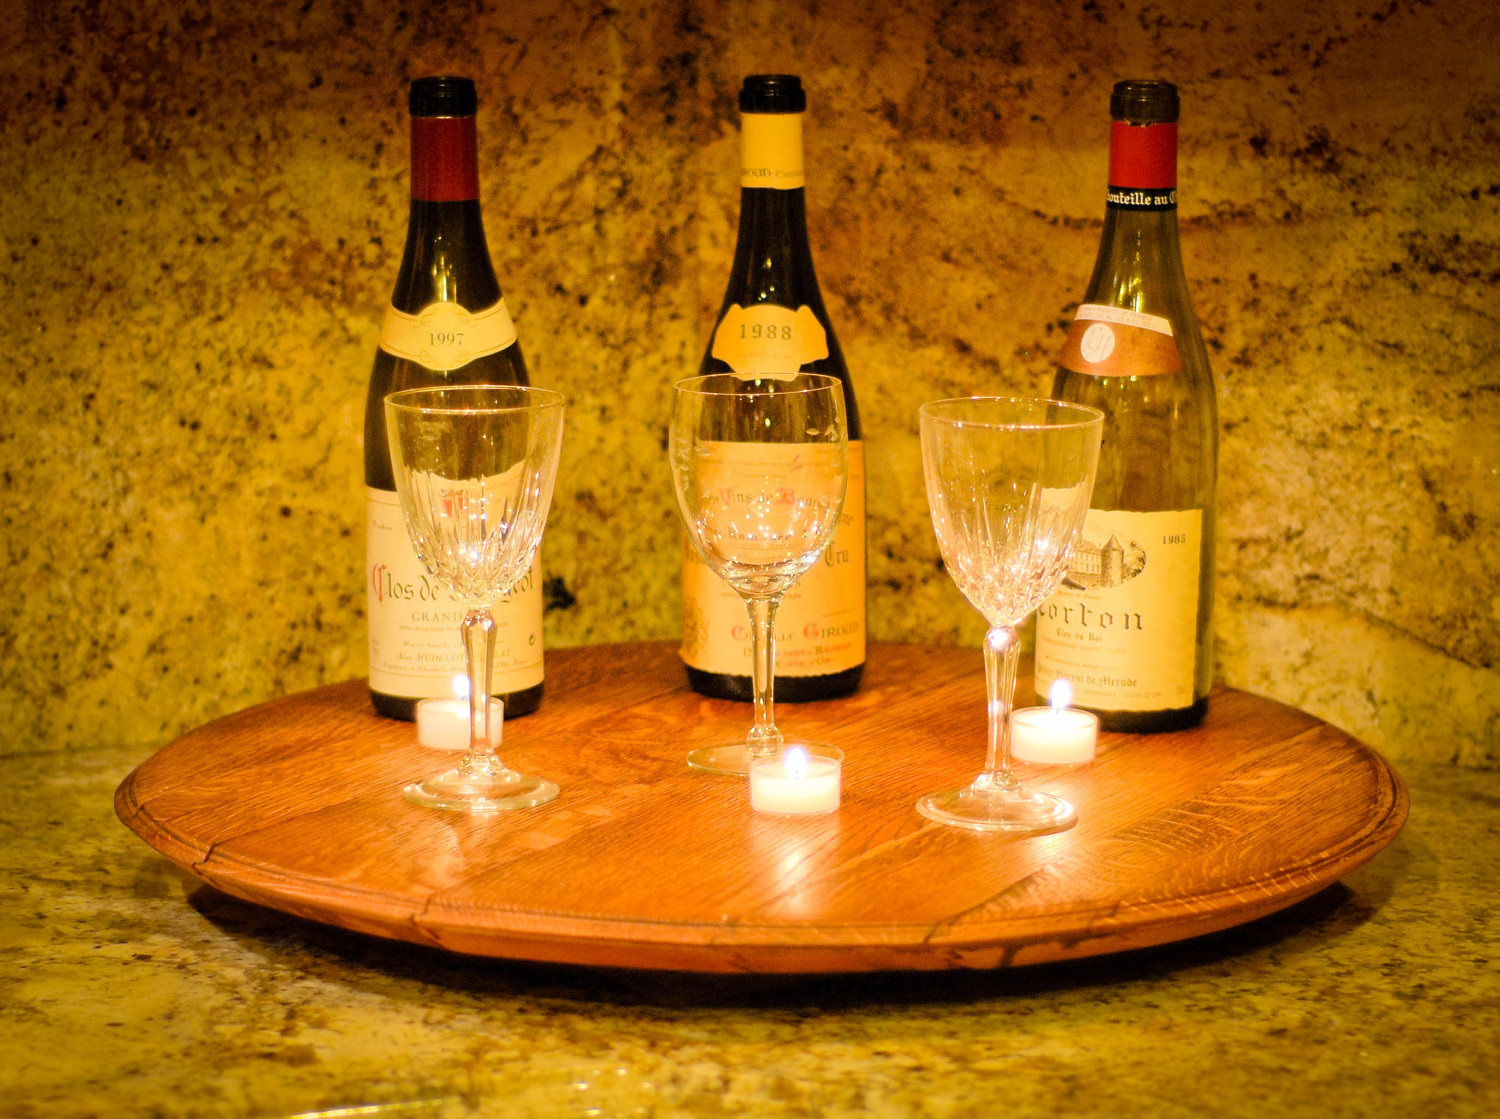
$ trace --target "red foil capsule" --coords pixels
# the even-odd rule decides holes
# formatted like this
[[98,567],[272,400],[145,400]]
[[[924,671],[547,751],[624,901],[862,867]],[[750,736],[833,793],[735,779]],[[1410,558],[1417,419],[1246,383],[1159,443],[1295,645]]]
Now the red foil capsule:
[[441,202],[474,200],[478,198],[477,158],[475,117],[411,117],[411,195],[414,200]]
[[1167,122],[1145,125],[1133,125],[1123,121],[1112,121],[1108,182],[1111,187],[1152,189],[1172,188],[1176,186],[1177,124]]

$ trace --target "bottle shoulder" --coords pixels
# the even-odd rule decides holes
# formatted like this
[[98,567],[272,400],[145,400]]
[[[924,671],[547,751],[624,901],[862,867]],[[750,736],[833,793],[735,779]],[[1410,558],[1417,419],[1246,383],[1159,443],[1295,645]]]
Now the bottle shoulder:
[[818,357],[802,360],[797,367],[802,372],[825,373],[839,378],[844,383],[849,437],[862,438],[858,407],[847,363],[820,290],[807,233],[804,189],[743,188],[735,253],[725,291],[700,368],[701,373],[732,371],[733,365],[714,354],[719,335],[735,307],[753,312],[759,307],[773,307],[795,312],[806,306],[816,320],[824,336],[816,349],[827,349]]
[[529,377],[521,344],[517,341],[504,349],[475,359],[457,368],[446,370],[433,370],[407,358],[397,357],[377,347],[370,382],[372,391],[378,387],[386,394],[410,388],[476,384],[529,385]]
[[412,201],[406,241],[390,304],[400,311],[414,315],[433,302],[452,302],[472,311],[492,306],[502,295],[489,251],[478,200],[455,202]]
[[807,304],[825,321],[826,317],[807,231],[803,190],[742,189],[740,219],[724,310],[735,303],[745,306],[758,302],[793,307]]
[[1093,270],[1086,291],[1084,301],[1160,314],[1192,314],[1178,236],[1175,212],[1141,214],[1111,209],[1106,217]]
[[1211,368],[1200,325],[1189,290],[1178,241],[1175,213],[1134,213],[1111,211],[1106,221],[1093,271],[1079,304],[1108,307],[1149,317],[1149,330],[1169,332],[1184,370],[1175,378],[1186,381],[1194,394],[1213,393]]

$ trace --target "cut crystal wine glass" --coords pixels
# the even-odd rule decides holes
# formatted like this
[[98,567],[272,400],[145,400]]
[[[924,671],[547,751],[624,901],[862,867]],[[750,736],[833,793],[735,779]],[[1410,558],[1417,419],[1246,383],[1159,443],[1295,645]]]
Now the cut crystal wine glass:
[[1088,510],[1098,458],[1104,415],[1097,409],[1042,399],[977,397],[933,402],[921,407],[919,417],[924,474],[932,522],[946,569],[962,593],[990,624],[984,643],[988,704],[988,751],[985,769],[969,786],[927,794],[916,803],[919,813],[940,823],[978,830],[1039,834],[1064,830],[1076,821],[1075,809],[1061,798],[1022,787],[1011,770],[1009,746],[1010,720],[1019,651],[1017,628],[1060,584]]
[[831,375],[794,373],[746,377],[725,372],[677,382],[670,431],[670,458],[679,510],[694,551],[746,602],[750,624],[755,722],[744,739],[695,749],[688,756],[691,767],[720,774],[747,774],[751,759],[769,757],[798,744],[810,755],[841,758],[841,752],[826,744],[785,739],[774,723],[774,617],[780,598],[825,551],[841,518],[849,471],[847,424],[842,384]]
[[471,746],[458,766],[405,788],[405,798],[423,806],[471,812],[524,808],[546,803],[559,795],[555,782],[515,772],[501,762],[490,739],[489,718],[495,627],[492,609],[528,570],[539,547],[555,481],[563,429],[565,397],[549,390],[514,386],[472,385],[411,389],[391,394],[384,400],[394,476],[406,526],[417,554],[430,575],[465,608],[461,629],[467,656]]

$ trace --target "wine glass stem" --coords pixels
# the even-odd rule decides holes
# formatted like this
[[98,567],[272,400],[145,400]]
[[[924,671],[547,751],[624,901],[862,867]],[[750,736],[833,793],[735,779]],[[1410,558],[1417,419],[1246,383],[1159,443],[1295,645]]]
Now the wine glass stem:
[[493,748],[489,724],[490,712],[490,687],[496,630],[496,623],[489,608],[470,607],[461,625],[461,632],[465,648],[468,685],[470,736],[469,748],[461,764],[464,770],[474,773],[488,773],[500,765]]
[[774,722],[774,619],[777,607],[776,599],[750,598],[746,602],[752,627],[754,725],[747,737],[747,753],[752,759],[777,754],[782,743],[782,736]]
[[976,782],[994,788],[1011,788],[1017,784],[1010,765],[1010,718],[1019,657],[1019,638],[1013,626],[995,626],[986,633],[984,645],[988,705],[988,751],[985,771]]

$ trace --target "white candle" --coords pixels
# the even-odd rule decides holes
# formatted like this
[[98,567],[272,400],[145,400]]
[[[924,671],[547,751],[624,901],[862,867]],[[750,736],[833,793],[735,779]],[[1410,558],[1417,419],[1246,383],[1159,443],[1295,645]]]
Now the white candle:
[[756,811],[785,815],[825,814],[837,810],[840,803],[841,764],[837,760],[809,755],[799,747],[792,747],[784,753],[752,762],[749,769],[751,807]]
[[1024,708],[1014,711],[1011,718],[1011,755],[1018,760],[1048,764],[1076,764],[1092,760],[1097,751],[1098,719],[1093,713],[1069,708],[1071,685],[1065,680],[1056,680],[1049,696],[1052,706]]
[[[416,706],[416,719],[419,744],[426,747],[450,750],[467,750],[470,745],[469,706],[467,697],[438,697],[421,700]],[[489,713],[490,744],[499,747],[501,740],[503,706],[500,700],[491,698]]]

